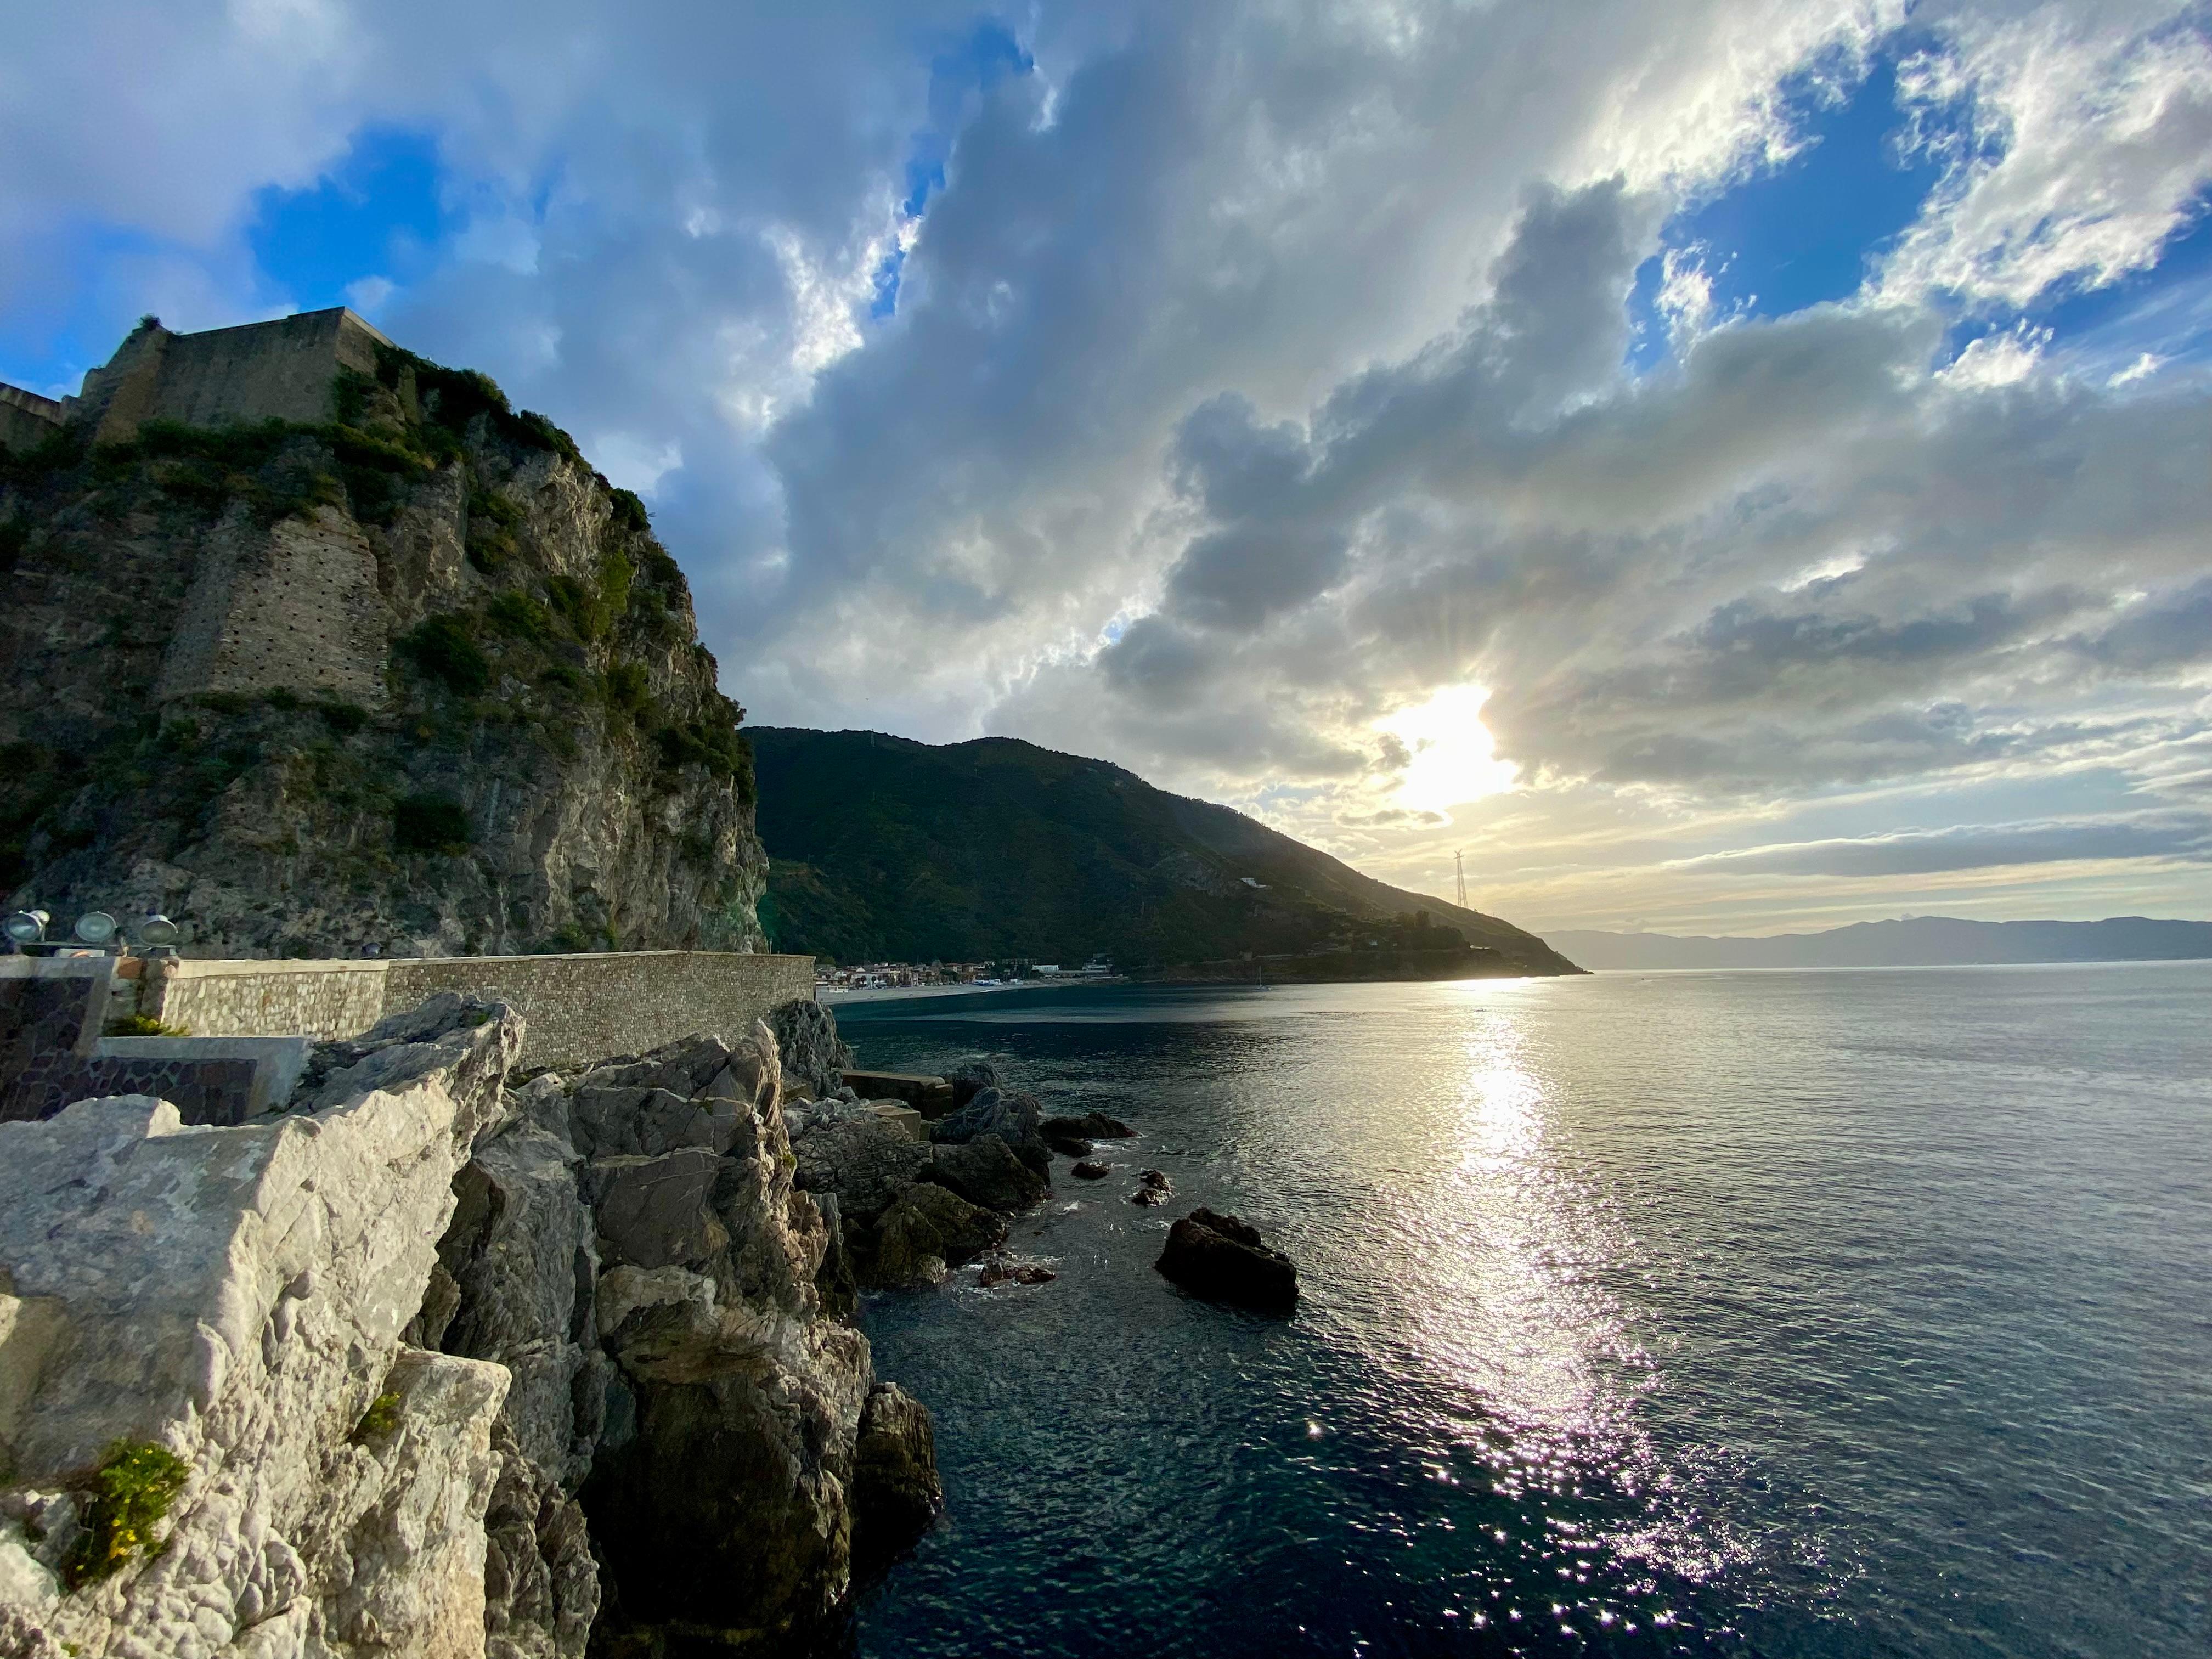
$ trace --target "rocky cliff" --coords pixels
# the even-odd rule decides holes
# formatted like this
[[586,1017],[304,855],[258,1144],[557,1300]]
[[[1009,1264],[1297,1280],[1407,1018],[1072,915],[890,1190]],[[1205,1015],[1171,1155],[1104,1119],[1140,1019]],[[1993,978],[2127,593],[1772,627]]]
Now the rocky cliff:
[[513,410],[493,384],[376,343],[374,373],[341,367],[331,376],[329,419],[203,428],[146,419],[118,441],[84,422],[0,456],[0,568],[11,597],[0,618],[0,756],[9,785],[0,811],[0,892],[56,913],[162,911],[185,925],[187,952],[216,955],[465,954],[613,948],[753,949],[765,862],[754,834],[750,757],[696,628],[688,588],[634,495],[611,488],[547,421]]
[[805,1638],[843,1605],[854,1559],[881,1559],[927,1521],[937,1492],[927,1413],[872,1372],[866,1339],[823,1307],[836,1227],[794,1181],[776,1041],[764,1026],[735,1042],[706,1036],[576,1077],[511,1078],[522,1028],[510,1010],[444,994],[350,1042],[322,1048],[285,1114],[233,1128],[187,1127],[167,1103],[137,1097],[77,1103],[46,1123],[0,1125],[0,1658],[327,1659],[765,1652]]

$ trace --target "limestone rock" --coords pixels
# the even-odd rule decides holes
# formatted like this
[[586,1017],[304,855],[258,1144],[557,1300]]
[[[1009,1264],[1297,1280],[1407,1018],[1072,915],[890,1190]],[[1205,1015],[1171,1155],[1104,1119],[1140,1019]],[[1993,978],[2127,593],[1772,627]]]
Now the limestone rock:
[[835,1193],[848,1223],[871,1224],[890,1206],[899,1192],[919,1179],[932,1158],[931,1149],[867,1113],[814,1127],[793,1144],[798,1163],[797,1183],[803,1191]]
[[[393,356],[349,423],[367,425],[400,463],[366,474],[340,461],[324,424],[234,431],[247,452],[216,466],[109,447],[11,495],[8,518],[28,533],[0,615],[0,741],[23,747],[13,809],[26,830],[22,895],[61,915],[167,913],[202,953],[240,957],[458,956],[567,949],[755,948],[768,860],[757,838],[739,710],[720,693],[683,575],[638,512],[550,428],[444,403]],[[118,618],[113,649],[54,649],[89,617]],[[90,777],[67,762],[106,750],[134,763]],[[632,711],[608,720],[593,687],[621,684]],[[299,384],[312,407],[331,386],[329,360]]]
[[[6,1620],[15,1647],[142,1659],[341,1652],[366,1641],[391,1654],[473,1654],[483,1644],[483,1515],[494,1474],[489,1435],[508,1386],[501,1367],[403,1348],[400,1334],[419,1310],[454,1201],[451,1182],[477,1139],[506,1110],[495,1082],[520,1047],[520,1020],[495,1006],[458,1007],[393,1030],[325,1080],[316,1109],[235,1127],[186,1129],[172,1105],[140,1097],[76,1103],[47,1122],[0,1125],[0,1336],[7,1378],[0,1515],[40,1494],[77,1492],[118,1441],[165,1446],[189,1471],[159,1530],[160,1552],[43,1606],[15,1574]],[[51,1551],[70,1536],[72,1508],[43,1498]],[[373,1419],[389,1429],[356,1438],[350,1431]]]
[[833,1096],[842,1083],[842,1071],[855,1064],[854,1050],[840,1038],[833,1011],[808,997],[787,1001],[772,1011],[767,1021],[777,1041],[787,1081],[797,1082],[817,1099]]
[[968,1103],[935,1123],[931,1138],[939,1143],[965,1144],[986,1134],[996,1136],[1024,1163],[1041,1176],[1048,1174],[1051,1152],[1040,1131],[1041,1109],[1036,1096],[990,1087],[979,1091]]
[[923,1264],[930,1260],[956,1267],[1005,1241],[1007,1225],[999,1216],[967,1200],[946,1187],[925,1181],[904,1190],[878,1219],[861,1264],[866,1282],[874,1286],[896,1289],[915,1285],[929,1278]]
[[928,1150],[928,1162],[920,1178],[946,1187],[974,1205],[1007,1213],[1021,1211],[1041,1200],[1050,1191],[1049,1182],[1020,1160],[998,1135],[987,1133],[964,1144],[935,1146]]
[[952,1085],[955,1109],[963,1106],[985,1089],[1002,1087],[1004,1080],[998,1068],[988,1061],[976,1058],[968,1061],[947,1074],[946,1081]]
[[927,1408],[890,1382],[878,1382],[869,1392],[861,1414],[854,1461],[853,1551],[857,1566],[872,1571],[908,1547],[930,1525],[943,1501],[934,1459],[933,1424]]

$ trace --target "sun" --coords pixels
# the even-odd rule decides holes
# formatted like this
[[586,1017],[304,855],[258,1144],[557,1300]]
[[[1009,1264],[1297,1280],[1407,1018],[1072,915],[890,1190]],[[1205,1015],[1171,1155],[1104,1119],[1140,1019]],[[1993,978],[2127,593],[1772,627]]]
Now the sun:
[[1486,687],[1473,684],[1440,688],[1423,703],[1409,706],[1376,722],[1376,729],[1400,739],[1412,757],[1400,779],[1395,793],[1401,805],[1418,811],[1437,812],[1510,788],[1516,769],[1496,756],[1492,737],[1479,716],[1491,693]]

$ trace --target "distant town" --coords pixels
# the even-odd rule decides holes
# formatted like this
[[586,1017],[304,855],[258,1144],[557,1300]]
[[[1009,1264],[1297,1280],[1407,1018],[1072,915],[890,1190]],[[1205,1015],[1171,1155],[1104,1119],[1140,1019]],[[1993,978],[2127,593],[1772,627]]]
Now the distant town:
[[1100,955],[1079,966],[1024,960],[980,963],[879,963],[840,966],[817,963],[816,982],[817,992],[955,985],[988,987],[1035,981],[1111,978],[1116,971],[1111,960]]

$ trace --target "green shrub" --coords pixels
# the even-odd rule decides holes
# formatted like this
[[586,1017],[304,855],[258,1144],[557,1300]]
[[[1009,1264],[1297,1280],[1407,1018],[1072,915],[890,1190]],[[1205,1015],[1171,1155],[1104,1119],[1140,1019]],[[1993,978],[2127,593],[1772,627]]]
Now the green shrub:
[[617,529],[644,536],[651,532],[649,516],[642,501],[635,492],[623,489],[614,489],[610,491],[613,512],[612,524]]
[[118,1441],[112,1445],[93,1478],[93,1495],[82,1520],[83,1531],[65,1564],[65,1576],[71,1589],[107,1577],[134,1558],[151,1553],[154,1533],[190,1475],[190,1467],[165,1448],[149,1442]]
[[28,520],[12,517],[0,523],[0,574],[12,574],[16,569],[22,554],[27,549],[30,530]]
[[384,1439],[397,1431],[400,1419],[401,1395],[395,1391],[382,1393],[373,1401],[348,1437],[353,1444],[362,1444],[372,1439]]
[[466,809],[449,798],[421,793],[400,799],[392,807],[392,831],[395,848],[403,852],[431,852],[452,854],[465,851],[472,836]]
[[550,642],[553,635],[553,619],[544,605],[520,591],[510,590],[497,594],[486,609],[487,620],[494,626],[511,636],[541,645]]
[[341,701],[331,700],[317,702],[316,710],[332,732],[342,736],[349,735],[364,728],[371,720],[370,711],[356,704]]
[[108,1036],[142,1037],[187,1036],[191,1035],[190,1028],[181,1024],[171,1024],[145,1015],[135,1014],[108,1020],[103,1033]]
[[341,368],[335,374],[331,390],[332,409],[336,420],[343,425],[358,426],[365,417],[377,383],[374,377],[349,368]]
[[490,684],[491,671],[489,661],[471,635],[463,619],[450,613],[430,617],[402,637],[398,648],[425,673],[462,695],[473,696],[483,692]]
[[640,664],[626,663],[618,665],[608,671],[605,678],[607,701],[611,708],[634,716],[640,714],[650,707],[653,702],[647,671]]

